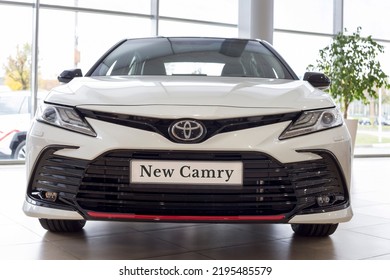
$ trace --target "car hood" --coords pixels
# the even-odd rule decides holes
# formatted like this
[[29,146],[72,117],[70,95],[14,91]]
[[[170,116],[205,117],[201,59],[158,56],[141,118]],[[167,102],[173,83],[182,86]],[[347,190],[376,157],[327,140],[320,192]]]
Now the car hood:
[[76,78],[69,83],[53,89],[46,99],[46,102],[71,106],[174,106],[209,106],[218,107],[279,109],[283,111],[293,111],[331,107],[335,106],[332,100],[326,93],[314,88],[308,82],[297,80],[217,77],[202,77],[194,76],[186,77],[164,76],[117,76],[115,77],[88,77]]

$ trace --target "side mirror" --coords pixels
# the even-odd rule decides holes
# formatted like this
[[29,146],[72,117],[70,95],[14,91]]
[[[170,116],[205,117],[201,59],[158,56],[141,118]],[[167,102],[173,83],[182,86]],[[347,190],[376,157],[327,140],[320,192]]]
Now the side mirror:
[[331,82],[329,78],[325,74],[316,72],[306,72],[304,75],[303,80],[308,81],[313,87],[321,89],[326,89],[330,86]]
[[82,73],[81,69],[72,69],[70,70],[66,70],[61,73],[58,77],[58,81],[62,83],[66,83],[70,82],[73,78],[78,77],[82,77]]

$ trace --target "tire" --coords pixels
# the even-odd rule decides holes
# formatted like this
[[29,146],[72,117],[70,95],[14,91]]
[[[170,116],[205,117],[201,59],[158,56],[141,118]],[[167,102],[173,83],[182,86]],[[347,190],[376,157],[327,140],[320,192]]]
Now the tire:
[[25,160],[26,158],[26,142],[24,139],[23,141],[19,143],[15,150],[13,151],[12,156],[13,159],[21,160]]
[[43,219],[39,219],[39,221],[42,227],[47,230],[51,232],[62,233],[66,233],[77,232],[82,230],[86,223],[86,221],[84,220],[61,220]]
[[321,237],[329,236],[335,232],[338,226],[338,224],[292,224],[291,226],[293,231],[298,235],[302,236]]

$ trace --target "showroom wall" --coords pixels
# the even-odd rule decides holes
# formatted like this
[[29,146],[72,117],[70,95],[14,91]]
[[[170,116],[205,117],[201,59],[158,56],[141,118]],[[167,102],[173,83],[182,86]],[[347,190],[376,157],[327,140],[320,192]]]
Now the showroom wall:
[[[238,18],[239,1],[247,0],[114,0],[28,0],[6,1],[0,0],[0,26],[2,41],[0,48],[0,162],[8,161],[17,156],[9,149],[10,136],[27,130],[32,109],[30,84],[31,54],[34,35],[37,35],[38,43],[37,73],[38,81],[37,98],[42,98],[54,86],[58,85],[56,78],[62,70],[78,67],[85,73],[98,58],[111,46],[123,38],[157,36],[202,36],[237,37],[239,33]],[[371,35],[387,49],[381,59],[385,72],[390,74],[390,30],[381,27],[390,6],[390,2],[383,0],[372,1],[364,0],[274,0],[274,32],[273,45],[286,59],[301,78],[308,65],[315,62],[319,49],[330,43],[333,36],[342,26],[353,32],[360,25],[363,35]],[[378,135],[378,128],[374,123],[378,110],[378,102],[374,101],[368,105],[356,103],[351,109],[351,116],[361,119],[369,119],[373,124],[359,127],[364,136],[360,146],[366,151],[390,154],[385,144],[390,142],[390,126],[381,128],[381,135]],[[382,117],[390,117],[390,99],[388,91],[383,91]],[[38,31],[32,28],[35,14],[38,14]],[[20,76],[27,80],[28,86],[23,86]],[[34,13],[37,2],[39,6],[39,13]],[[365,135],[370,135],[370,141],[367,140]],[[384,145],[385,149],[375,149]]]

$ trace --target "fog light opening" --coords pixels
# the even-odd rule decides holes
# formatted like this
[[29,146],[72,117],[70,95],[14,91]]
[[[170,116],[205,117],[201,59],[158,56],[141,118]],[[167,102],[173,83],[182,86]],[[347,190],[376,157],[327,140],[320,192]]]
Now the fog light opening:
[[321,195],[321,196],[316,197],[317,203],[320,207],[326,206],[331,204],[331,200],[332,200],[330,196],[325,195]]
[[53,201],[53,202],[57,200],[58,194],[57,192],[56,192],[47,191],[43,193],[43,199],[51,201]]

